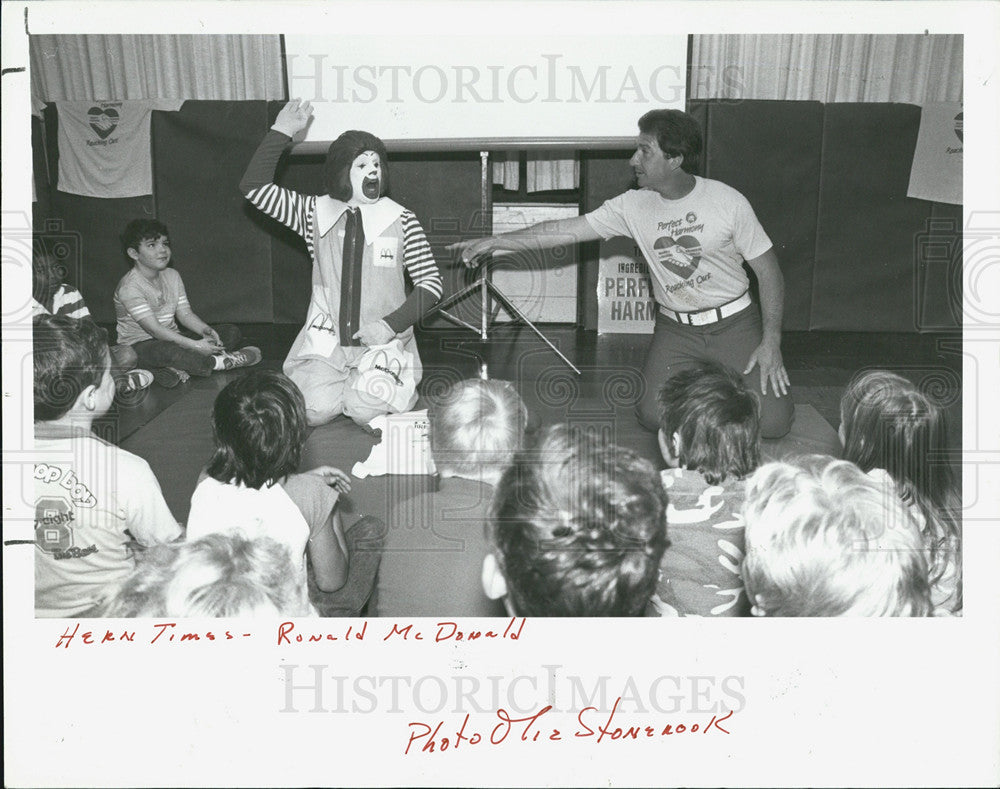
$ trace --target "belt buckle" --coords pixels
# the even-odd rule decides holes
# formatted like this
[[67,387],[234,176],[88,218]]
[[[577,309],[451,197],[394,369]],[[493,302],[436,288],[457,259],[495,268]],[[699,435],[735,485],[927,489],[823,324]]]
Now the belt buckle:
[[715,310],[709,310],[690,314],[689,315],[689,323],[693,326],[701,326],[716,322],[715,321]]

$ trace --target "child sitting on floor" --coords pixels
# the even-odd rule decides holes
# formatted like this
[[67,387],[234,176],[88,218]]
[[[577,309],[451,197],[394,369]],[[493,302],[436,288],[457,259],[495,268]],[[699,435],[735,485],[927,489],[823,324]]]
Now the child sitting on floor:
[[735,371],[713,362],[702,362],[669,378],[659,392],[660,426],[658,436],[661,452],[669,468],[661,473],[662,484],[668,495],[667,520],[671,543],[661,562],[660,577],[651,607],[662,616],[744,616],[750,613],[739,570],[744,548],[744,530],[740,511],[744,496],[744,478],[756,469],[760,460],[759,407],[757,398]]
[[944,413],[908,379],[886,371],[867,371],[855,377],[842,397],[840,435],[844,448],[844,456],[865,471],[884,470],[892,479],[900,496],[916,519],[923,535],[930,569],[931,595],[934,615],[960,614],[962,609],[961,527],[958,517],[960,499],[952,465],[947,454],[947,430]]
[[[64,282],[65,271],[52,254],[35,245],[32,263],[32,314],[55,314],[81,320],[91,320],[91,314],[84,301],[80,291]],[[153,381],[153,375],[147,370],[137,368],[137,357],[134,350],[128,345],[117,344],[110,347],[112,371],[118,393],[124,396],[147,388]]]
[[494,494],[488,529],[492,550],[484,560],[482,582],[487,595],[494,600],[503,597],[511,616],[642,616],[655,586],[657,570],[668,540],[664,516],[666,496],[651,464],[631,450],[608,444],[563,425],[555,425],[547,430],[537,450],[518,453],[502,475]]
[[853,463],[824,456],[807,456],[793,464],[781,462],[764,464],[748,481],[744,507],[746,555],[743,564],[743,579],[756,616],[927,616],[930,611],[929,583],[921,536],[913,518],[892,491],[890,481],[866,475]]
[[[260,369],[229,383],[217,396],[212,413],[216,449],[192,497],[187,536],[192,540],[210,533],[240,531],[249,538],[269,537],[285,545],[294,565],[297,580],[303,590],[307,588],[307,555],[318,590],[330,593],[343,587],[348,579],[348,553],[339,513],[335,510],[339,493],[350,490],[350,476],[335,468],[327,466],[296,474],[307,430],[304,399],[298,387],[282,373]],[[374,583],[376,566],[346,593],[360,595],[356,613],[366,603]]]
[[108,411],[115,393],[105,332],[90,321],[43,314],[33,319],[35,449],[41,460],[35,464],[35,609],[38,617],[68,617],[90,613],[135,567],[131,542],[149,546],[179,538],[183,532],[168,508],[153,472],[144,460],[94,436],[91,426]]
[[[129,223],[121,238],[124,251],[133,264],[132,268],[119,282],[114,295],[118,341],[132,347],[141,366],[151,368],[158,383],[169,388],[194,375],[207,376],[216,370],[225,370],[257,364],[261,359],[260,349],[250,346],[241,348],[241,334],[237,327],[227,324],[213,328],[200,319],[191,309],[180,274],[170,266],[171,250],[166,226],[156,220],[138,219]],[[178,329],[178,322],[186,329],[198,337],[189,336]]]
[[166,617],[311,616],[315,612],[297,581],[294,568],[285,546],[269,538],[250,539],[240,534],[210,534],[197,540],[158,546],[147,551],[136,568],[101,610],[103,617]]

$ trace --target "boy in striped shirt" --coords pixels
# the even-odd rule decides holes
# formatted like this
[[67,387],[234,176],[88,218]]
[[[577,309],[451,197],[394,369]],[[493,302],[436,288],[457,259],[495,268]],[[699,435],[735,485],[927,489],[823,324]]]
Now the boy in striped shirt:
[[[414,379],[420,381],[421,366],[413,331],[414,324],[441,299],[442,279],[424,232],[414,214],[386,196],[389,186],[387,155],[382,141],[367,132],[347,131],[331,144],[324,167],[325,195],[307,195],[273,184],[275,170],[292,137],[308,124],[312,111],[309,103],[292,100],[281,111],[255,153],[241,181],[240,189],[254,206],[301,235],[313,260],[312,293],[305,326],[299,331],[282,369],[299,387],[305,396],[308,422],[312,425],[324,424],[342,413],[362,425],[389,410],[386,404],[352,387],[358,376],[357,365],[368,348],[398,339],[411,356]],[[414,287],[407,294],[404,273]]]
[[[133,348],[141,365],[152,369],[158,383],[171,388],[192,375],[207,376],[216,370],[225,370],[257,364],[261,359],[261,351],[254,347],[241,347],[242,337],[238,327],[227,324],[212,328],[192,311],[179,271],[168,267],[172,256],[167,227],[153,219],[137,219],[129,223],[122,236],[122,247],[134,266],[119,282],[114,295],[118,341]],[[188,331],[182,332],[178,324]]]

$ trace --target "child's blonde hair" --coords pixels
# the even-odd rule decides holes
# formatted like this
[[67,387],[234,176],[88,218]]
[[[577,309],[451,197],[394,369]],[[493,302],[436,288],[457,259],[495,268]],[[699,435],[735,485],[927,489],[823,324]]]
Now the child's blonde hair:
[[456,382],[440,394],[430,396],[428,416],[430,425],[430,440],[433,456],[438,470],[460,474],[473,474],[485,469],[501,471],[509,464],[515,452],[522,448],[528,416],[526,407],[513,384],[502,380],[484,380],[476,378]]
[[286,547],[269,538],[251,539],[240,533],[211,533],[197,540],[153,546],[141,557],[135,570],[104,605],[101,615],[108,617],[227,617],[273,614],[288,616],[309,615],[312,611],[304,589],[298,582]]
[[808,456],[794,464],[783,462],[767,463],[749,478],[743,512],[746,525],[746,554],[743,565],[743,578],[751,603],[766,616],[926,616],[930,610],[930,593],[923,545],[917,525],[892,488],[868,476],[852,463],[824,456]]

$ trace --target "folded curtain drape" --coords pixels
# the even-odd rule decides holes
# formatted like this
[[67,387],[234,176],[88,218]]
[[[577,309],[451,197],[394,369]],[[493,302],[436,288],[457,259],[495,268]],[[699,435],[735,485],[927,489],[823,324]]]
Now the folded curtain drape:
[[717,99],[812,100],[824,102],[924,103],[962,100],[963,37],[959,35],[763,34],[759,35],[697,35],[692,37],[692,57],[689,99]]
[[29,42],[32,99],[48,102],[63,100],[145,100],[149,99],[210,100],[263,100],[282,99],[286,96],[282,65],[280,35],[105,35],[34,35]]

